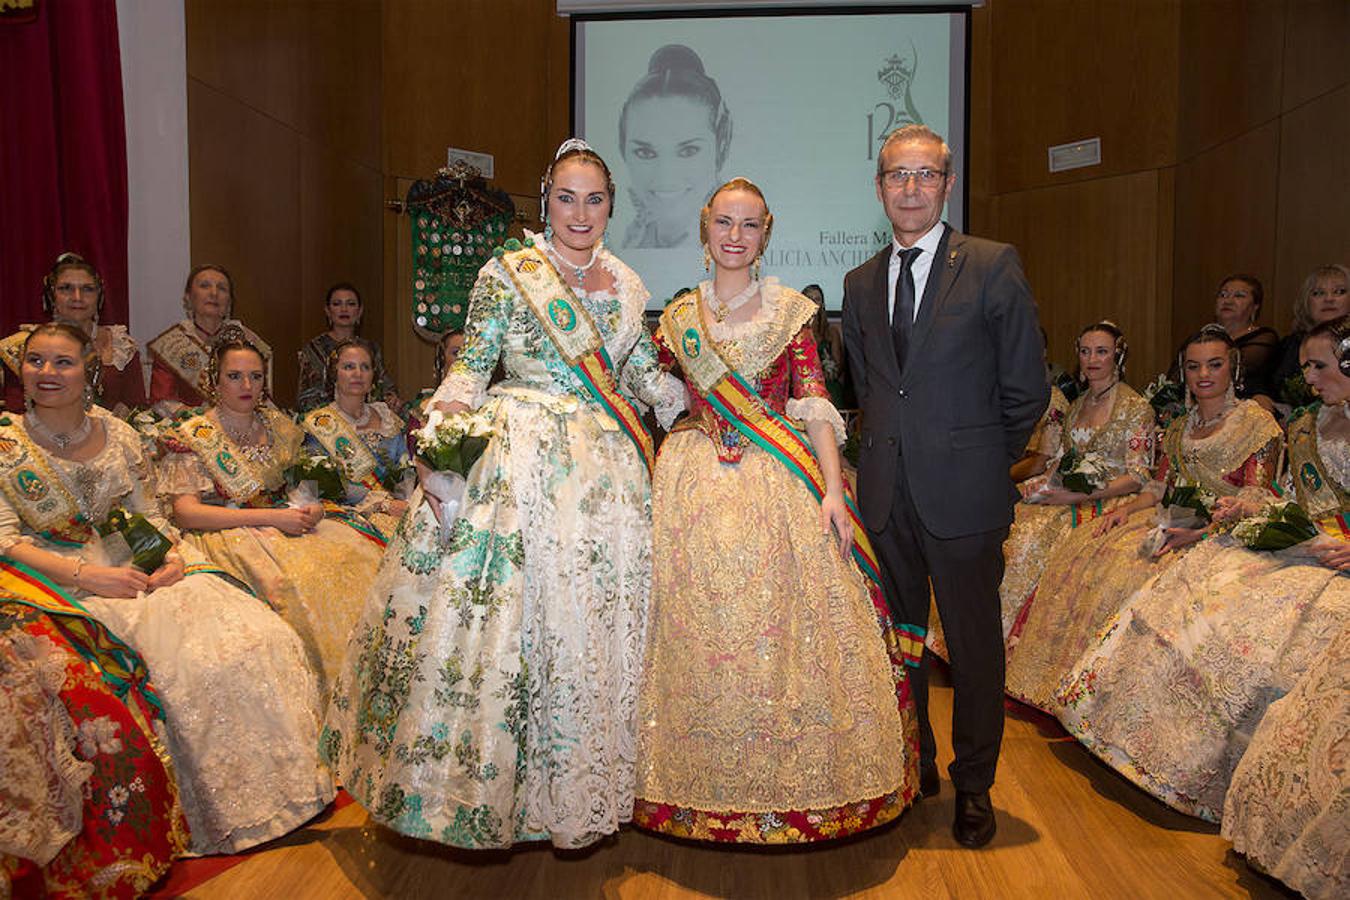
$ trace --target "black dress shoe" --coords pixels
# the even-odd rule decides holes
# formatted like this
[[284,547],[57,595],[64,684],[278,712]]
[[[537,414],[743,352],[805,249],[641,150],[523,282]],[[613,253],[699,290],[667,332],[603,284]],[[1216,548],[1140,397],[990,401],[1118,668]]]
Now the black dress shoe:
[[968,848],[978,848],[984,846],[994,837],[996,830],[996,823],[993,809],[988,791],[974,793],[957,790],[956,794],[953,834],[958,843]]
[[940,793],[941,785],[940,773],[935,763],[921,761],[919,768],[919,793],[921,798],[931,798],[936,796]]

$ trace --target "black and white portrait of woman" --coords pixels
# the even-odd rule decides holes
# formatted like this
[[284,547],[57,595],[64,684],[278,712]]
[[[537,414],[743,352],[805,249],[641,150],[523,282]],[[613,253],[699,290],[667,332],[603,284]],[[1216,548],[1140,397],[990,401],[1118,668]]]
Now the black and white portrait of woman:
[[732,119],[716,82],[706,74],[702,60],[694,50],[679,43],[659,47],[650,58],[647,71],[635,84],[624,103],[618,125],[621,154],[627,168],[627,185],[634,218],[625,231],[622,246],[629,248],[697,247],[699,212],[715,187],[723,181],[721,172],[728,155],[732,134]]

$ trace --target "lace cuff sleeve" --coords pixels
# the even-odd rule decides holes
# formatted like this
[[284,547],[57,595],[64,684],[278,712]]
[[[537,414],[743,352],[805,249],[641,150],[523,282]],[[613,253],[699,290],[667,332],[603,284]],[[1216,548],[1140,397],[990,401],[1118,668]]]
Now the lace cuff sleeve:
[[659,383],[655,400],[652,408],[659,424],[664,430],[669,431],[676,418],[688,408],[686,389],[683,381],[668,373],[664,373]]
[[836,443],[842,445],[847,439],[846,429],[842,417],[828,398],[809,396],[800,398],[787,398],[785,410],[788,417],[806,422],[814,421],[823,422],[829,425],[835,434]]
[[157,489],[160,496],[167,498],[182,494],[201,494],[214,490],[214,484],[195,455],[188,453],[171,452],[165,454],[158,466],[158,484]]

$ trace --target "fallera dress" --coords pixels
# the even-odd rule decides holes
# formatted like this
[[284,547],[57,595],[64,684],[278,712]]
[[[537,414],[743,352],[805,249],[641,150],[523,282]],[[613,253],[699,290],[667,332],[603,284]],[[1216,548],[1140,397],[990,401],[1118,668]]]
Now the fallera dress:
[[[190,546],[178,544],[189,574],[177,583],[133,598],[107,598],[72,592],[79,608],[131,647],[144,662],[163,710],[164,738],[178,783],[194,853],[233,853],[284,834],[319,812],[332,798],[332,781],[317,755],[319,692],[296,634],[265,605],[214,572]],[[129,426],[95,407],[90,413],[107,434],[104,448],[89,461],[75,462],[48,455],[27,437],[22,420],[12,419],[1,440],[27,454],[16,471],[33,473],[49,496],[72,500],[82,522],[104,522],[115,508],[141,514],[168,535],[174,534],[155,505],[153,472],[144,457],[140,436]],[[101,562],[93,536],[57,535],[42,526],[43,504],[25,502],[39,493],[30,477],[22,497],[6,488],[0,498],[0,551],[22,541],[59,555]]]
[[[1304,544],[1276,552],[1257,552],[1241,546],[1230,535],[1202,542],[1175,566],[1144,585],[1105,627],[1061,685],[1057,696],[1065,725],[1085,746],[1130,780],[1182,812],[1217,822],[1222,812],[1232,773],[1271,702],[1285,695],[1324,654],[1350,619],[1350,579],[1310,557]],[[1347,540],[1345,492],[1341,486],[1350,481],[1350,457],[1342,407],[1325,407],[1298,417],[1289,427],[1290,493],[1317,520],[1325,540]]]
[[[1185,559],[1192,546],[1154,558],[1141,556],[1140,546],[1157,521],[1156,507],[1134,513],[1124,524],[1098,538],[1092,526],[1075,529],[1052,552],[1033,600],[1029,603],[1007,657],[1006,688],[1010,695],[1052,714],[1056,712],[1055,691],[1103,626],[1142,585]],[[1149,490],[1161,497],[1170,489],[1194,485],[1213,498],[1241,495],[1267,499],[1283,452],[1283,434],[1272,416],[1253,401],[1238,401],[1216,432],[1203,438],[1193,438],[1190,416],[1175,418],[1164,435],[1158,473]]]
[[[720,842],[796,843],[841,837],[892,821],[913,801],[917,782],[917,732],[905,673],[880,588],[839,552],[835,536],[822,530],[819,501],[785,464],[751,441],[700,395],[691,380],[692,410],[663,444],[653,482],[654,571],[651,619],[639,705],[637,825],[678,837]],[[836,440],[844,439],[843,422],[829,399],[809,325],[816,308],[811,300],[767,278],[761,289],[761,308],[753,320],[740,324],[704,323],[718,353],[749,382],[772,410],[790,420],[827,422]],[[673,348],[690,339],[671,315],[682,304],[702,305],[695,292],[675,299],[656,334],[665,366],[677,364]]]
[[[498,257],[482,268],[471,296],[464,349],[432,399],[463,402],[492,420],[494,435],[468,475],[464,498],[445,539],[419,488],[393,538],[355,630],[328,713],[323,746],[346,788],[381,823],[404,834],[465,848],[490,848],[543,839],[563,848],[583,847],[618,829],[632,814],[639,681],[651,579],[650,482],[645,458],[564,359],[508,267],[511,257]],[[603,249],[596,264],[614,278],[613,290],[569,292],[573,311],[594,322],[624,394],[669,409],[681,408],[681,385],[660,370],[642,318],[648,295],[636,273]],[[507,379],[486,390],[499,358]]]

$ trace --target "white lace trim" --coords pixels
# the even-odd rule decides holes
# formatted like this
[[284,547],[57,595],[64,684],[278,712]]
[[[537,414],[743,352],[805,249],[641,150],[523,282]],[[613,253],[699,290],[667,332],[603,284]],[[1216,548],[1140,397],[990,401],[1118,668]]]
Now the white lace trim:
[[104,360],[120,371],[124,370],[138,350],[137,343],[130,335],[126,327],[122,325],[101,325],[97,329],[106,329],[109,333],[109,341],[110,359]]
[[[766,277],[761,283],[761,306],[750,320],[737,323],[709,321],[709,335],[721,346],[731,364],[746,377],[756,376],[781,355],[785,346],[815,314],[816,308],[814,302],[795,291],[780,284],[776,277]],[[700,283],[700,291],[707,291],[710,281]]]
[[786,402],[785,411],[788,418],[809,422],[814,421],[827,423],[835,433],[836,444],[841,445],[847,440],[846,428],[841,416],[830,400],[822,397],[813,397],[793,398],[789,397]]
[[455,402],[462,402],[472,409],[476,409],[482,405],[487,396],[487,381],[472,374],[450,372],[427,401],[427,408],[438,402],[450,403]]
[[652,408],[659,424],[664,430],[669,431],[676,418],[688,408],[686,387],[683,381],[668,373],[663,373],[659,382],[657,398]]

